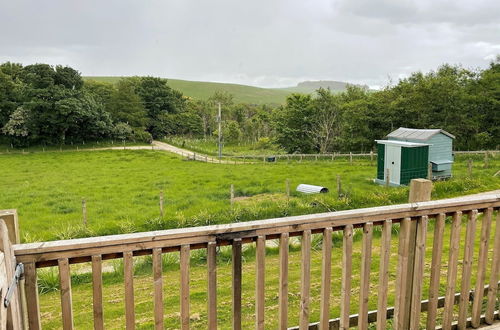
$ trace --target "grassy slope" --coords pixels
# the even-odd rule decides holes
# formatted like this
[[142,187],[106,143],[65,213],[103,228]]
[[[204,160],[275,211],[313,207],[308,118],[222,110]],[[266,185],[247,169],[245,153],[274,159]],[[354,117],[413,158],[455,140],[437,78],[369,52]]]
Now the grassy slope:
[[[260,88],[258,87],[244,85],[224,83],[206,82],[192,81],[173,79],[168,79],[168,83],[170,87],[181,91],[188,96],[197,99],[206,99],[213,95],[215,91],[226,91],[234,95],[236,102],[256,104],[280,104],[284,103],[287,96],[291,93],[286,90]],[[84,77],[84,79],[91,80],[114,83],[122,77],[106,77]]]
[[[229,165],[184,161],[178,156],[159,151],[143,150],[138,151],[121,150],[115,151],[73,152],[54,152],[0,155],[3,188],[0,194],[0,209],[15,208],[19,210],[21,225],[21,235],[27,240],[65,238],[80,236],[177,227],[250,220],[274,217],[397,203],[405,202],[408,188],[385,188],[371,183],[376,171],[375,165],[366,160],[355,160],[355,164],[350,166],[347,161],[338,159],[334,162],[300,162],[269,164],[264,163]],[[464,179],[466,171],[466,161],[455,162],[453,180],[436,183],[434,197],[443,197],[494,189],[500,187],[500,177],[492,178],[500,161],[498,157],[491,160],[488,170],[475,166],[475,179]],[[337,199],[335,193],[322,195],[305,196],[295,193],[290,203],[279,197],[284,190],[284,182],[288,177],[291,181],[292,188],[301,183],[324,185],[334,190],[337,174],[341,175],[343,187],[349,198]],[[231,212],[229,201],[229,186],[235,184],[236,196],[252,196],[262,194],[277,194],[278,198],[264,197],[244,202]],[[81,197],[86,197],[90,232],[77,227],[81,222]],[[166,205],[166,219],[158,219],[158,195],[160,190],[165,191]]]

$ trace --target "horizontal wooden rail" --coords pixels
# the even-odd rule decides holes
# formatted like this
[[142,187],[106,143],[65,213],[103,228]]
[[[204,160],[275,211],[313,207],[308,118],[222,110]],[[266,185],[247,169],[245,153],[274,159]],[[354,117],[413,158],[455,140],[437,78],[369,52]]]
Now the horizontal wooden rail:
[[283,233],[288,233],[292,236],[301,235],[306,230],[311,230],[313,234],[323,232],[324,228],[331,227],[334,231],[342,230],[344,226],[351,225],[359,228],[369,221],[376,225],[382,225],[385,220],[390,219],[395,223],[404,218],[414,218],[425,216],[432,218],[442,213],[450,215],[457,211],[466,212],[474,210],[481,211],[488,208],[500,209],[500,194],[486,194],[425,202],[413,203],[315,214],[229,224],[127,234],[57,241],[13,245],[14,252],[18,262],[29,263],[35,261],[37,268],[57,265],[57,260],[61,258],[68,258],[71,264],[91,261],[91,255],[101,255],[103,260],[123,257],[123,251],[132,251],[134,256],[152,254],[153,248],[162,248],[163,252],[180,250],[180,245],[190,245],[192,249],[205,248],[209,242],[215,242],[219,245],[229,245],[235,237],[242,239],[243,243],[255,241],[258,236],[263,236],[267,239],[277,239]]

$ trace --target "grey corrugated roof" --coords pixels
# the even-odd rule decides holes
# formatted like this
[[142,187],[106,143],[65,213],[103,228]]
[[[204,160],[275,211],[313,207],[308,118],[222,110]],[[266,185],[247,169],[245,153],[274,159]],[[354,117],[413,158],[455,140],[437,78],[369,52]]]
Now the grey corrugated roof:
[[415,147],[428,146],[431,144],[422,143],[408,142],[404,141],[390,140],[375,140],[377,143],[389,145],[393,145],[407,147]]
[[441,133],[446,135],[455,140],[455,136],[441,129],[417,129],[401,127],[387,135],[388,138],[406,139],[410,139],[426,141],[436,134]]

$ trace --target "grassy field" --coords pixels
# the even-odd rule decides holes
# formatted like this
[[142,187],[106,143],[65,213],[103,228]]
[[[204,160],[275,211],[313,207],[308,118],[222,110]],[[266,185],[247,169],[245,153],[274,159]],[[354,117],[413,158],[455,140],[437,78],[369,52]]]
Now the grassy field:
[[[207,82],[172,79],[168,79],[168,85],[171,87],[180,91],[185,95],[195,99],[207,99],[214,94],[215,91],[226,91],[234,96],[234,101],[238,103],[263,104],[283,104],[286,98],[291,92],[287,90],[263,88],[245,85],[226,83]],[[83,78],[86,80],[91,80],[114,83],[123,77],[89,76]]]
[[[386,188],[372,183],[377,167],[367,159],[356,159],[352,166],[346,158],[330,161],[281,162],[274,164],[211,164],[184,160],[178,156],[159,151],[143,150],[116,150],[84,152],[53,152],[0,155],[2,187],[0,194],[0,209],[17,208],[19,212],[22,241],[46,240],[241,221],[399,203],[407,201],[408,188]],[[444,198],[500,188],[500,178],[493,176],[500,166],[500,158],[490,158],[489,167],[484,169],[481,157],[474,157],[473,178],[467,177],[466,157],[458,157],[454,165],[454,179],[434,184],[433,199]],[[122,263],[118,261],[104,267],[111,271],[104,274],[105,319],[108,328],[124,328],[123,301]],[[193,251],[191,278],[192,328],[206,328],[206,274],[203,251]],[[137,258],[135,282],[138,328],[147,329],[152,328],[152,280],[150,274],[150,258]],[[40,295],[42,318],[45,328],[54,329],[61,328],[59,294],[57,290],[57,270],[42,270],[39,284],[47,293]],[[178,290],[179,286],[178,253],[165,254],[165,310],[167,329],[179,328]],[[91,281],[84,265],[71,267],[75,271],[73,293],[76,328],[91,328]],[[275,328],[277,320],[277,250],[269,247],[266,262],[266,328]],[[218,283],[219,287],[219,316],[221,325],[230,324],[230,250],[223,249],[219,255]],[[253,249],[249,244],[245,250],[243,291],[244,329],[253,325],[254,276]],[[300,251],[295,241],[290,259],[290,325],[298,324],[300,272]],[[318,320],[321,258],[321,238],[315,236],[312,271],[312,320]],[[332,316],[338,315],[341,268],[340,236],[335,235],[334,242],[336,247],[333,257]],[[284,195],[286,178],[291,179],[292,189],[299,183],[320,184],[331,188],[331,193],[305,196],[293,192],[289,202]],[[360,236],[357,232],[355,242],[352,313],[357,313],[359,286]],[[378,270],[378,246],[380,242],[376,238],[372,266],[370,309],[375,308]],[[394,235],[392,248],[390,286],[394,287],[397,247],[397,239]],[[166,193],[165,218],[159,218],[158,197],[160,189]],[[81,205],[82,196],[87,200],[89,224],[87,228],[82,226]],[[229,184],[235,184],[236,196],[241,197],[232,210],[229,201]],[[342,196],[338,198],[335,187],[337,174],[342,178]],[[431,250],[427,249],[425,292],[426,297]],[[443,292],[446,270],[443,266],[441,282]],[[445,239],[444,263],[449,242]],[[391,290],[389,304],[393,301]],[[449,225],[445,233],[449,237]]]
[[[0,194],[0,209],[15,208],[19,210],[21,234],[24,241],[47,240],[191,226],[242,221],[398,203],[406,202],[407,188],[386,188],[372,183],[376,170],[374,162],[358,159],[350,166],[346,158],[333,161],[288,162],[227,165],[187,161],[178,156],[160,151],[142,150],[106,150],[87,152],[54,152],[0,155],[0,164],[3,189]],[[500,178],[492,176],[499,168],[499,157],[490,160],[489,168],[485,169],[476,162],[473,178],[466,178],[466,161],[456,161],[454,168],[455,179],[435,184],[434,199],[496,189],[500,186]],[[301,182],[326,186],[333,191],[329,194],[303,196],[294,192],[288,203],[284,195],[286,179],[290,179],[292,190]],[[231,184],[235,185],[236,197],[243,197],[232,210],[229,201],[229,190]],[[159,218],[158,195],[163,189],[165,196],[165,218]],[[89,226],[83,228],[81,208],[82,198],[86,198]],[[343,197],[339,199],[335,191],[337,174],[342,178]]]

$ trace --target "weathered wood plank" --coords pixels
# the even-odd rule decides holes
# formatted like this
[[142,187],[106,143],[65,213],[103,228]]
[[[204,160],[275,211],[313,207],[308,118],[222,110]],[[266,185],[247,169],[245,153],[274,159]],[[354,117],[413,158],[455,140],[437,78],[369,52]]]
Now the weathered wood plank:
[[493,255],[492,265],[490,277],[489,287],[487,295],[488,297],[487,301],[487,305],[485,315],[485,319],[486,323],[491,324],[494,322],[494,316],[496,300],[497,300],[498,285],[494,284],[498,283],[500,272],[500,210],[497,213],[495,228]]
[[328,330],[329,328],[330,297],[331,289],[331,268],[332,260],[331,262],[332,250],[332,228],[325,228],[323,233],[322,252],[322,276],[321,280],[320,321],[320,328],[324,330]]
[[352,272],[352,263],[353,241],[353,225],[348,225],[344,228],[343,243],[342,273],[341,298],[340,329],[345,330],[349,329],[350,303],[351,292]]
[[242,325],[241,321],[241,314],[242,306],[241,302],[242,294],[242,242],[240,238],[238,238],[233,240],[232,249],[232,302],[233,324],[232,330],[241,330]]
[[471,323],[474,328],[479,327],[481,319],[481,315],[483,302],[483,290],[486,272],[486,267],[489,241],[491,225],[491,221],[493,210],[492,208],[488,208],[484,213],[482,221],[481,229],[480,246],[477,269],[476,282],[475,290],[472,309],[472,318]]
[[255,291],[256,289],[255,297],[256,301],[255,308],[255,315],[256,313],[255,322],[255,328],[259,330],[263,330],[265,325],[264,321],[265,303],[265,236],[258,236],[256,243],[256,280]]
[[133,271],[133,255],[131,251],[127,251],[123,253],[124,261],[124,274],[125,296],[125,309],[126,325],[126,329],[129,330],[135,329],[135,309],[134,298]]
[[289,233],[284,233],[280,235],[279,251],[280,263],[279,293],[279,330],[286,330],[288,327],[288,272],[289,246]]
[[415,261],[412,285],[411,305],[410,312],[410,329],[418,329],[420,326],[421,300],[422,295],[423,277],[425,261],[425,255],[426,239],[428,220],[428,216],[423,216],[418,219],[417,226],[416,246],[415,253]]
[[437,310],[437,306],[439,295],[439,286],[441,266],[442,257],[443,241],[446,215],[441,213],[435,220],[431,267],[429,294],[429,306],[427,316],[427,329],[435,329],[436,325]]
[[301,244],[301,289],[299,323],[300,329],[308,329],[310,312],[310,281],[311,259],[311,230],[307,230],[303,232]]
[[163,329],[164,319],[163,289],[162,266],[162,248],[155,248],[152,253],[153,271],[154,302],[154,311],[155,329],[159,330]]
[[443,315],[443,329],[447,330],[451,329],[453,318],[453,310],[455,290],[457,275],[457,270],[459,251],[460,235],[462,212],[456,212],[453,216],[452,221],[452,225],[450,239],[447,278],[445,301],[445,305]]
[[400,224],[399,242],[398,249],[398,261],[396,279],[396,289],[394,322],[396,329],[404,329],[404,326],[409,315],[404,315],[407,291],[407,278],[408,274],[407,270],[408,266],[408,261],[411,219],[406,217]]
[[208,295],[207,299],[208,307],[207,305],[208,315],[208,328],[211,330],[217,330],[217,269],[216,250],[216,246],[217,246],[215,242],[209,242],[207,248],[207,257],[208,279],[208,289],[207,287]]
[[461,294],[459,305],[459,314],[458,321],[457,325],[459,330],[466,329],[468,309],[469,307],[469,299],[466,294],[470,291],[471,274],[473,261],[474,241],[476,228],[477,210],[475,210],[469,213],[469,218],[467,224],[464,252],[464,255],[462,271]]
[[30,330],[40,330],[41,328],[39,301],[37,279],[37,273],[36,268],[34,263],[28,263],[24,264],[25,272],[25,289],[26,295],[31,299],[27,299],[28,326]]
[[190,280],[190,245],[182,245],[180,252],[180,277],[181,275],[180,284],[180,302],[181,324],[181,329],[185,330],[189,329],[190,315],[190,290],[189,286]]
[[389,260],[390,254],[391,238],[392,220],[386,220],[383,225],[382,231],[380,259],[378,287],[378,297],[377,310],[380,311],[377,318],[377,324],[376,326],[377,330],[385,330],[387,327],[387,315],[384,315],[387,308],[388,283],[389,277]]
[[361,271],[360,291],[359,302],[359,310],[358,329],[364,330],[368,328],[368,311],[369,293],[370,273],[371,261],[372,247],[373,229],[373,225],[370,221],[364,225],[363,232],[362,254]]
[[61,307],[63,326],[63,330],[68,330],[73,329],[73,319],[72,302],[71,281],[69,265],[68,259],[58,259],[59,275],[60,287],[61,303]]
[[103,306],[102,289],[102,259],[100,255],[93,255],[92,258],[92,272],[93,294],[93,304],[94,326],[94,330],[103,330],[104,328]]

